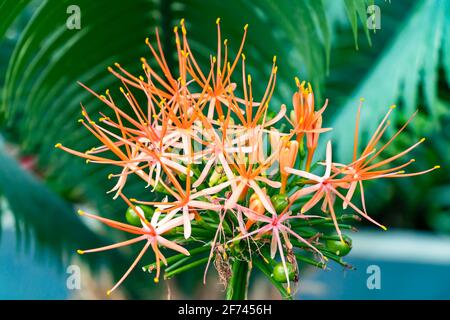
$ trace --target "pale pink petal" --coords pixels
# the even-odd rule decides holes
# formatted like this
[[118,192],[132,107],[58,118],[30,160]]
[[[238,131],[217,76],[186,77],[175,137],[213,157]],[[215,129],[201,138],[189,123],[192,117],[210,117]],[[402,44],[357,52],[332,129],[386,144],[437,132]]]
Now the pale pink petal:
[[197,188],[204,180],[209,172],[210,169],[212,165],[215,161],[216,159],[215,157],[211,157],[207,162],[198,179],[196,180],[192,186],[195,188]]
[[236,205],[239,198],[242,192],[246,185],[246,181],[242,181],[238,184],[237,188],[234,189],[231,196],[227,199],[224,205],[224,208],[227,209],[233,208]]
[[276,212],[273,206],[269,197],[258,185],[255,181],[251,180],[247,183],[249,183],[251,187],[255,192],[258,196],[261,202],[268,211],[273,214],[276,215]]
[[318,190],[321,186],[321,184],[319,183],[314,185],[306,187],[305,187],[297,191],[289,198],[290,202],[293,202],[299,198],[303,196],[314,192]]
[[189,256],[190,254],[188,250],[172,241],[170,241],[160,236],[157,236],[156,239],[159,244],[165,247]]
[[183,215],[184,231],[184,235],[185,239],[188,239],[190,237],[191,233],[191,228],[189,211],[187,206],[184,206],[183,209]]
[[279,188],[281,187],[281,183],[276,181],[269,180],[268,178],[259,176],[254,179],[257,181],[259,181],[264,183],[268,185],[273,188]]
[[326,168],[325,173],[323,177],[325,179],[329,177],[330,177],[332,165],[332,150],[331,141],[328,141],[326,149]]
[[323,178],[311,173],[305,171],[292,168],[288,167],[285,167],[284,170],[288,173],[296,175],[302,177],[306,179],[312,180],[318,182],[322,182],[323,180]]
[[234,182],[233,180],[229,180],[229,181],[224,182],[215,186],[208,188],[202,190],[193,194],[190,198],[193,199],[203,196],[207,195],[216,194],[229,186]]

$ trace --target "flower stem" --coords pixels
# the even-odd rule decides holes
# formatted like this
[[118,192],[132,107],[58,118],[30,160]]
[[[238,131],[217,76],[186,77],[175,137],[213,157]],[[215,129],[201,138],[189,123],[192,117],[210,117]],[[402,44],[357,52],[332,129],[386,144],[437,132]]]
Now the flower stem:
[[228,300],[243,300],[247,299],[249,272],[250,272],[249,263],[246,261],[236,259],[233,263],[232,270],[232,275],[230,279],[227,287],[226,298]]

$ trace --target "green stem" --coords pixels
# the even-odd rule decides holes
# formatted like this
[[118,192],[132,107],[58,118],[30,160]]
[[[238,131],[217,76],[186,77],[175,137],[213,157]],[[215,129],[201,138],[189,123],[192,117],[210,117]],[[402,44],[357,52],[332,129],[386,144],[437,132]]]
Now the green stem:
[[207,263],[209,257],[205,257],[183,266],[172,271],[168,272],[165,273],[164,277],[165,279],[169,279],[178,274],[186,271],[201,265]]
[[246,261],[236,259],[233,263],[232,270],[232,275],[230,279],[227,287],[226,298],[228,300],[243,300],[247,299],[248,285],[249,271],[250,273],[249,263]]

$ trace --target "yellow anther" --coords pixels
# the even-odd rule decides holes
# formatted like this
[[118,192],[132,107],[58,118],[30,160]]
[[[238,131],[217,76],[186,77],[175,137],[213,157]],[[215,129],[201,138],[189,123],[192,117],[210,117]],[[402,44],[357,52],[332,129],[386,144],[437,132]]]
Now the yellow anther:
[[77,250],[77,253],[81,255],[85,253],[83,250]]
[[83,123],[85,121],[82,119],[78,119],[79,124],[80,123]]
[[175,26],[173,29],[174,33],[177,33],[178,29],[178,26]]
[[244,27],[244,29],[246,32],[248,28],[248,24],[247,23]]
[[108,290],[106,293],[107,297],[108,296],[111,294],[111,290]]
[[86,162],[87,165],[90,161],[89,159],[86,159],[85,163]]
[[111,178],[112,180],[113,174],[109,174],[108,177],[109,181]]
[[55,148],[59,148],[63,145],[61,143],[57,143],[56,145],[55,143]]
[[180,25],[184,25],[185,21],[185,20],[183,17],[180,21]]
[[148,46],[150,44],[148,36],[145,40],[145,42]]
[[145,63],[146,61],[147,60],[143,57],[140,58],[141,63]]
[[185,27],[183,25],[182,27],[182,31],[183,35],[186,35],[187,32]]
[[91,120],[89,122],[91,125],[95,125],[97,123],[95,121]]
[[365,98],[361,97],[360,100],[360,102],[364,102],[365,100]]
[[395,103],[394,105],[392,105],[391,104],[390,109],[395,109],[396,107]]
[[219,16],[216,20],[216,24],[219,24],[220,22],[220,18]]
[[216,63],[216,58],[214,55],[212,58],[213,63]]
[[104,95],[100,95],[100,97],[102,100],[106,100],[106,97]]
[[440,165],[436,165],[435,167],[434,165],[434,169],[438,169],[442,167]]
[[105,94],[109,96],[110,94],[110,90],[108,89],[106,89]]
[[125,93],[125,91],[123,87],[120,87],[120,91],[123,93]]
[[82,210],[80,209],[77,211],[80,216],[84,215],[85,212]]
[[298,77],[293,78],[295,79],[295,82],[298,87],[300,87],[300,81]]
[[154,283],[159,283],[159,278],[156,277],[152,280],[154,280]]
[[425,141],[427,139],[425,137],[420,140],[421,143]]
[[136,202],[137,200],[134,198],[130,198],[131,203],[132,202]]
[[273,72],[275,75],[277,73],[278,67],[279,66],[275,66]]
[[277,60],[277,56],[274,56],[273,59],[273,63],[275,64]]
[[85,110],[82,110],[81,114],[85,117],[87,117],[87,114]]
[[228,39],[225,39],[224,42],[224,46],[227,46],[228,42]]
[[250,74],[248,74],[247,79],[249,84],[251,84],[252,79]]
[[141,81],[145,81],[144,77],[143,76],[139,76],[139,78]]
[[114,65],[119,68],[121,67],[119,63],[115,62]]
[[381,225],[381,228],[385,231],[387,231],[387,227],[386,227],[383,225]]
[[244,60],[245,62],[246,58],[246,57],[244,53],[242,53],[241,56],[242,56],[242,60]]

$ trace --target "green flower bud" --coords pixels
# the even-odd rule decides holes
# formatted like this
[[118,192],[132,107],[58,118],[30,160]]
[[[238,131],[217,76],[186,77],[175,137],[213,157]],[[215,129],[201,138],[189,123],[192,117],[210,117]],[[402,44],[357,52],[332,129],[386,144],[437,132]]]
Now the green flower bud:
[[289,200],[286,194],[276,194],[271,197],[271,200],[275,210],[279,215],[289,204]]
[[219,184],[224,175],[224,171],[222,166],[218,165],[219,166],[216,166],[208,182],[209,186],[211,187],[216,185]]

